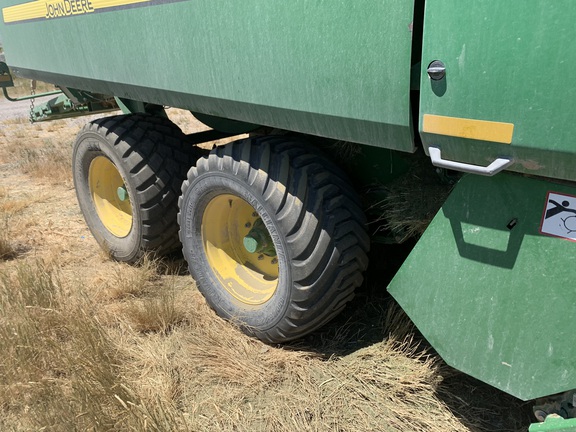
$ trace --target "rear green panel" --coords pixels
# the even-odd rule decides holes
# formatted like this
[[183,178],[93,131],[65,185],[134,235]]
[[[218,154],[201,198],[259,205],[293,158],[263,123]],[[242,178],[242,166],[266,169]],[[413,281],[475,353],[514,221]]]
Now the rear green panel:
[[[282,128],[407,151],[413,148],[409,101],[413,8],[413,0],[362,0],[350,2],[319,0],[245,0],[241,1],[195,0],[173,2],[150,0],[129,6],[97,8],[105,4],[127,4],[128,0],[92,0],[95,12],[53,19],[40,18],[33,21],[19,21],[1,26],[8,63],[25,75],[122,97],[180,107],[203,113]],[[1,8],[26,3],[21,0],[0,0]]]
[[[424,144],[441,146],[443,158],[482,165],[486,165],[499,156],[511,156],[516,161],[510,170],[553,177],[576,180],[576,124],[574,114],[576,57],[572,48],[576,39],[576,3],[572,0],[479,0],[475,1],[453,0],[426,0],[422,65],[420,129],[423,129],[423,116],[427,114],[514,124],[512,144],[506,144],[427,133],[421,133]],[[446,79],[434,82],[427,75],[426,68],[433,60],[440,60],[446,64]]]
[[[428,340],[447,363],[460,370],[522,399],[527,400],[576,388],[576,345],[573,338],[573,319],[576,315],[576,294],[574,276],[576,244],[561,237],[576,237],[576,188],[503,173],[491,178],[468,175],[462,179],[391,283],[389,290]],[[540,234],[541,229],[553,235]],[[549,195],[549,192],[565,195]]]

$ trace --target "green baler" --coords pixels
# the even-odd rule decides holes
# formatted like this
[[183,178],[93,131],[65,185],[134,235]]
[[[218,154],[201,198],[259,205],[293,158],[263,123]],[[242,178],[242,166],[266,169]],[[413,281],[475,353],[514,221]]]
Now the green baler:
[[[96,239],[116,259],[133,263],[149,250],[161,253],[182,247],[194,278],[209,303],[221,316],[238,322],[247,332],[271,343],[296,339],[320,327],[341,311],[361,283],[371,239],[391,242],[421,232],[410,227],[410,209],[421,205],[402,207],[392,198],[405,176],[425,180],[412,188],[414,202],[422,191],[436,200],[435,216],[388,288],[439,354],[454,367],[524,400],[559,394],[558,403],[539,407],[539,419],[572,403],[576,372],[568,319],[576,315],[572,264],[576,232],[576,147],[571,143],[576,127],[571,120],[572,79],[576,58],[566,53],[575,35],[576,5],[571,1],[360,0],[355,2],[246,0],[242,2],[183,0],[0,0],[2,11],[1,33],[10,70],[18,76],[54,83],[65,93],[66,112],[44,109],[43,117],[85,113],[120,106],[126,114],[90,122],[79,134],[74,151],[74,179],[80,206]],[[166,118],[163,105],[187,109],[214,131],[186,136]],[[213,138],[242,133],[251,135],[207,152],[195,145]],[[539,430],[570,428],[568,422],[548,421]],[[447,200],[436,185],[456,183]],[[0,87],[11,83],[7,70],[0,68]],[[381,201],[393,204],[375,215]]]

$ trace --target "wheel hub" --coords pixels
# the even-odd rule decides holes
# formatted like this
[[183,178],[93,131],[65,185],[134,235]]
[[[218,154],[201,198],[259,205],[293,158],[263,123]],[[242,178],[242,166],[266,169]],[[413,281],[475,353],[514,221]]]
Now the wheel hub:
[[208,204],[204,212],[202,220],[202,236],[205,252],[210,266],[224,289],[236,299],[247,305],[260,305],[271,299],[277,289],[279,269],[275,248],[269,232],[255,209],[243,199],[231,194],[222,194],[212,199]]
[[126,237],[131,231],[133,219],[131,203],[123,179],[115,165],[106,157],[99,156],[92,160],[89,169],[88,177],[90,190],[95,209],[100,220],[106,229],[115,236],[121,238]]
[[120,187],[118,187],[117,191],[117,195],[120,200],[121,201],[123,202],[127,200],[128,198],[128,193],[124,185]]
[[246,250],[250,253],[260,253],[272,257],[276,256],[276,251],[272,239],[261,218],[259,218],[254,222],[253,227],[243,240],[243,244]]

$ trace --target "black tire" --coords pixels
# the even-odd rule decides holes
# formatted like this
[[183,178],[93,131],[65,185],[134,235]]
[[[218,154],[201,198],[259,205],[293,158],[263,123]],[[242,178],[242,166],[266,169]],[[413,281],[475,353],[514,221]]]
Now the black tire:
[[[239,141],[215,149],[206,157],[198,160],[197,165],[188,172],[188,180],[183,183],[179,217],[181,241],[184,255],[200,290],[211,306],[220,316],[235,321],[248,333],[270,343],[284,342],[298,338],[320,327],[336,316],[353,297],[355,288],[361,285],[368,260],[369,239],[365,227],[365,218],[357,196],[340,170],[309,145],[282,137],[266,137]],[[215,214],[211,209],[225,197],[238,197],[242,200],[229,199],[230,215],[234,215],[233,206],[248,204],[255,210],[253,216],[261,218],[274,245],[278,269],[276,286],[270,297],[259,296],[260,302],[246,302],[238,292],[243,289],[244,280],[240,280],[240,289],[232,288],[228,269],[220,269],[221,262],[210,258],[208,252],[213,246],[205,240],[212,233],[210,225],[222,220],[222,205]],[[247,262],[240,262],[235,272],[240,275],[246,268],[253,269]],[[230,255],[237,263],[246,251],[233,256],[236,252],[232,247]],[[242,221],[234,228],[233,221],[228,221],[228,226],[241,231]],[[272,257],[260,254],[257,259],[268,259]]]
[[[87,224],[98,243],[113,258],[119,261],[134,263],[148,251],[158,254],[167,253],[180,248],[177,223],[178,199],[182,182],[186,177],[186,173],[200,155],[199,150],[195,150],[185,143],[186,137],[177,126],[167,119],[143,114],[134,114],[102,118],[89,123],[78,133],[73,152],[73,178],[79,204]],[[126,215],[120,230],[106,218],[101,218],[102,210],[94,202],[105,202],[93,195],[96,183],[110,181],[111,177],[117,178],[118,173],[125,186],[130,208],[131,222]],[[95,178],[90,169],[97,170],[95,183],[90,183]]]

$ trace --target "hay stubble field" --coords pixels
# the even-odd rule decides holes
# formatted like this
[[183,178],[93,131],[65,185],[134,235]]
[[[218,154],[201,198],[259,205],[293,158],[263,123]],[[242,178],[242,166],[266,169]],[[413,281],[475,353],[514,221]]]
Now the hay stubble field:
[[[75,135],[89,118],[28,124],[25,105],[19,109],[10,108],[9,102],[0,98],[0,430],[5,431],[493,431],[525,431],[530,421],[530,406],[448,368],[423,341],[404,314],[385,293],[386,284],[404,248],[390,247],[374,251],[365,284],[343,314],[329,325],[301,341],[282,346],[270,346],[250,338],[216,316],[198,292],[181,256],[159,259],[147,256],[137,267],[115,262],[101,251],[85,225],[76,200],[70,169],[71,150]],[[188,113],[170,109],[169,114],[188,134],[201,126]]]

